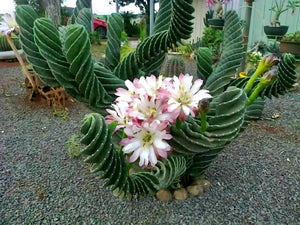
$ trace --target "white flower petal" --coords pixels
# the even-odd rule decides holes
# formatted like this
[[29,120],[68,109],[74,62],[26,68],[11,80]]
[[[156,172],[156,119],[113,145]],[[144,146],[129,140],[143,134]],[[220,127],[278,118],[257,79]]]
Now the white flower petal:
[[154,142],[154,146],[157,148],[163,149],[168,147],[168,143],[167,143],[161,139],[155,139]]
[[136,161],[140,154],[140,152],[143,150],[140,148],[135,151],[133,153],[129,160],[131,162],[132,162]]
[[183,104],[182,109],[185,115],[189,115],[190,111],[191,112],[190,108],[185,105],[184,106]]
[[134,138],[132,142],[128,144],[123,147],[123,152],[125,153],[129,153],[135,151],[141,144],[139,140],[138,139],[134,140]]
[[191,92],[193,95],[199,90],[203,83],[203,80],[199,79],[197,79],[194,83],[191,89]]

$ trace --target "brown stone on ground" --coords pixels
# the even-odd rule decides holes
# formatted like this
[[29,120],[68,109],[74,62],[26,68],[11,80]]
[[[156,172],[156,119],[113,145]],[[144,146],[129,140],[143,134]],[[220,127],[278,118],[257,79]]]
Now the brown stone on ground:
[[188,193],[186,189],[185,188],[181,188],[179,189],[174,191],[174,195],[173,193],[175,199],[178,200],[186,200],[188,196]]
[[205,179],[199,179],[195,181],[194,180],[193,185],[198,185],[202,186],[204,192],[206,192],[209,188],[211,185],[210,181],[209,181]]
[[188,186],[187,189],[187,190],[191,195],[196,196],[202,196],[204,194],[204,190],[202,186],[200,185],[190,185],[192,186]]
[[157,199],[163,202],[167,202],[171,200],[172,200],[172,195],[170,191],[166,189],[160,189],[156,194]]

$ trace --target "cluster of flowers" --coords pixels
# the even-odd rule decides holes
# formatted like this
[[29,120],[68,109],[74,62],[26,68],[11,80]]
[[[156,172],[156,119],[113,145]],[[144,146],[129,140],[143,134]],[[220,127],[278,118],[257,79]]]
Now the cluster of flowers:
[[126,136],[120,143],[125,154],[131,154],[129,161],[133,162],[140,158],[139,165],[145,167],[151,162],[151,166],[155,166],[159,157],[167,158],[167,151],[171,151],[171,146],[166,142],[172,138],[169,132],[169,125],[176,123],[177,118],[184,122],[187,115],[195,116],[199,113],[198,106],[199,101],[203,99],[207,99],[212,97],[207,90],[200,90],[203,81],[199,79],[193,83],[193,77],[187,74],[186,75],[180,74],[179,77],[167,78],[160,76],[156,78],[154,75],[133,80],[133,82],[128,80],[124,82],[127,88],[117,88],[115,104],[112,104],[113,109],[107,109],[108,114],[105,121],[109,124],[113,122],[117,123],[116,130],[123,128]]
[[212,8],[215,4],[226,4],[230,2],[230,0],[206,0],[206,4],[208,8]]

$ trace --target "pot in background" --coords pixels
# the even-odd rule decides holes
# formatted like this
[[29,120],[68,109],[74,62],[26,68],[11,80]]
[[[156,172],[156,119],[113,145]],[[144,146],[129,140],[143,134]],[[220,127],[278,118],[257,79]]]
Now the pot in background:
[[264,31],[267,37],[267,38],[272,39],[281,39],[287,32],[289,27],[287,26],[283,26],[283,25],[278,27],[272,26],[264,26]]
[[214,29],[217,29],[222,30],[224,25],[224,19],[220,18],[217,18],[213,19],[208,19],[208,22],[210,26]]

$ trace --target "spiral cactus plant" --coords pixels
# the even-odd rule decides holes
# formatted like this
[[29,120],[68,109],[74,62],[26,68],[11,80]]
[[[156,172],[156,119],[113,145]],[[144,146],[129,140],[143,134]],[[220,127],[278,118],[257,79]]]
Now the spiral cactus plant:
[[120,142],[124,139],[124,134],[115,128],[117,124],[113,123],[108,124],[104,117],[116,98],[115,90],[127,87],[129,81],[153,74],[157,75],[165,58],[167,50],[182,40],[189,38],[192,32],[192,14],[194,10],[191,4],[193,0],[160,0],[160,9],[156,18],[153,34],[140,43],[135,50],[120,62],[120,43],[123,24],[121,16],[113,13],[108,20],[108,44],[106,52],[106,58],[103,63],[97,62],[90,53],[91,46],[88,33],[90,29],[90,0],[78,0],[71,23],[67,26],[56,29],[51,20],[44,18],[38,18],[33,9],[28,6],[18,6],[16,11],[17,21],[20,27],[20,40],[27,58],[42,81],[51,86],[62,86],[72,98],[84,102],[96,112],[85,116],[81,130],[82,136],[81,143],[85,145],[82,154],[86,155],[85,162],[91,164],[91,172],[101,172],[101,177],[106,180],[105,186],[111,186],[115,194],[125,198],[137,195],[153,194],[163,188],[176,188],[181,183],[189,183],[202,176],[221,150],[242,132],[251,120],[259,118],[263,109],[264,97],[270,97],[286,93],[296,80],[294,58],[291,54],[284,54],[278,65],[278,74],[275,80],[262,75],[262,70],[257,72],[258,76],[253,78],[233,79],[243,57],[242,35],[240,22],[237,13],[231,10],[225,14],[224,37],[224,46],[221,58],[217,66],[213,68],[210,50],[201,48],[197,54],[197,60],[198,76],[205,80],[204,88],[208,90],[212,98],[207,107],[201,108],[199,115],[194,117],[188,116],[185,122],[170,125],[170,133],[173,137],[167,141],[173,151],[169,152],[165,158],[159,158],[154,166],[146,166],[142,168],[129,160]]

